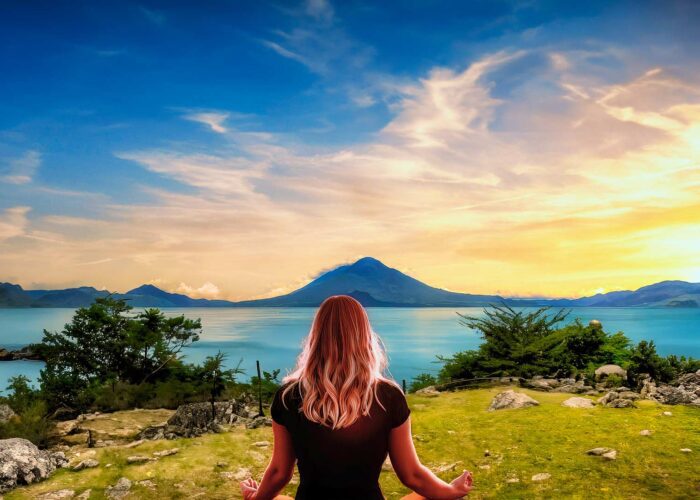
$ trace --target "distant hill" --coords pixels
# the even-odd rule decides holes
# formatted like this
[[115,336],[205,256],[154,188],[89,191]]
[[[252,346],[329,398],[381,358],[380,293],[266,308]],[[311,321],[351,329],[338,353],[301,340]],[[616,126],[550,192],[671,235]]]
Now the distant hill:
[[[342,265],[321,275],[306,285],[288,294],[270,298],[234,302],[223,300],[195,299],[182,294],[171,293],[149,284],[142,285],[123,294],[113,293],[115,297],[125,299],[134,307],[316,307],[328,296],[342,294],[351,295],[367,307],[481,307],[491,304],[506,303],[513,306],[596,307],[662,307],[681,308],[700,307],[700,283],[691,283],[683,281],[665,281],[642,287],[637,290],[617,291],[574,299],[528,298],[506,298],[496,295],[480,295],[453,292],[430,286],[386,265],[371,257],[365,257],[351,264]],[[23,290],[21,286],[9,283],[0,283],[0,307],[64,307],[75,308],[89,305],[95,298],[107,296],[110,292],[89,287],[82,287],[59,290]]]

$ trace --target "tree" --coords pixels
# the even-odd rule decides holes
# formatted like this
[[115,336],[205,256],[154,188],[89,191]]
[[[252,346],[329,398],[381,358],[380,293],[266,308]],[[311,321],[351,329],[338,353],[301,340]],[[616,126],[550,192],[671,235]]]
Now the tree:
[[202,321],[188,319],[183,316],[168,318],[157,309],[149,309],[134,316],[129,313],[132,309],[123,299],[115,299],[110,297],[98,298],[88,307],[78,309],[69,324],[60,332],[44,331],[42,342],[35,347],[46,362],[40,378],[42,391],[51,409],[63,406],[82,410],[91,403],[89,391],[104,384],[110,384],[113,392],[118,383],[140,384],[157,374],[171,362],[175,361],[183,348],[198,340]]
[[235,376],[244,372],[240,367],[242,360],[240,360],[237,366],[233,369],[224,370],[224,365],[227,355],[219,351],[216,355],[207,357],[204,362],[201,368],[202,379],[208,388],[209,394],[209,399],[212,409],[212,420],[216,418],[215,402],[225,391],[227,384],[235,382]]

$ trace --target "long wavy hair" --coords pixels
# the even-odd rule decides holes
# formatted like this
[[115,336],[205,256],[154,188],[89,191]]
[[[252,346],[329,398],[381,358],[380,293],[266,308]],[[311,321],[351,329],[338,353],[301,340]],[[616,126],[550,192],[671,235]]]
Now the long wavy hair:
[[397,386],[396,382],[382,375],[388,363],[382,341],[372,328],[366,311],[358,301],[347,295],[336,295],[326,299],[316,312],[309,335],[304,339],[302,351],[292,372],[283,378],[283,383],[289,383],[282,393],[281,398],[284,405],[285,396],[297,386],[302,398],[301,410],[309,420],[334,429],[350,426],[362,415],[368,415],[374,399],[384,408],[377,395],[377,382],[381,380]]

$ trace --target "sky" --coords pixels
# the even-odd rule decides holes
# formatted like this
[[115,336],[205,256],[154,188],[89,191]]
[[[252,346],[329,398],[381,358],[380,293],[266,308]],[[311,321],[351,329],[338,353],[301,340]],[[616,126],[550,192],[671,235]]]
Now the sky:
[[434,1],[375,2],[311,0],[303,2],[166,1],[30,2],[8,0],[0,3],[0,279],[34,289],[87,285],[123,292],[145,283],[197,297],[238,300],[273,296],[291,291],[334,267],[368,255],[431,285],[454,291],[522,296],[571,297],[638,287],[670,278],[700,282],[700,26],[700,2]]

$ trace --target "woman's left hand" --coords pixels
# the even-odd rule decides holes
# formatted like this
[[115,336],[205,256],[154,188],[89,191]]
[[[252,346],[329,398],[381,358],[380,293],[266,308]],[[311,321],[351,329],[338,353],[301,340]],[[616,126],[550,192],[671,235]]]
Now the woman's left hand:
[[242,482],[240,482],[241,492],[243,496],[244,500],[250,500],[254,499],[258,489],[258,483],[254,479],[250,478]]

